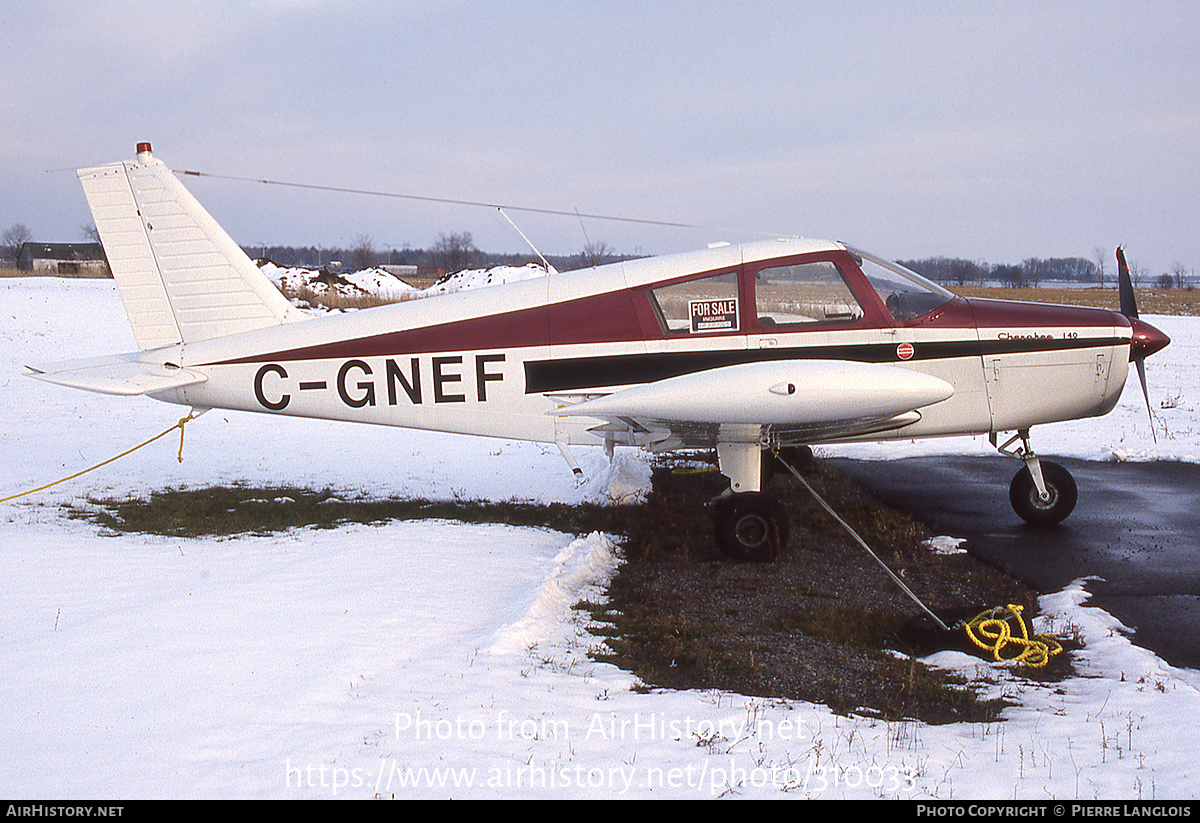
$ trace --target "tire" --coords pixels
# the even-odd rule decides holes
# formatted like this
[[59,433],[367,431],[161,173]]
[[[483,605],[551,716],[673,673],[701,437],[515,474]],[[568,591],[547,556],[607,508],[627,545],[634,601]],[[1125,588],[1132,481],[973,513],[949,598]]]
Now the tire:
[[714,525],[717,544],[723,554],[730,559],[740,561],[767,562],[775,559],[787,544],[790,528],[788,517],[780,504],[773,497],[760,493],[743,493],[736,494],[724,501],[716,512]]
[[1061,465],[1048,461],[1040,461],[1041,470],[1050,497],[1048,501],[1041,501],[1028,466],[1019,471],[1010,484],[1010,501],[1015,512],[1028,523],[1040,526],[1057,525],[1069,516],[1077,503],[1078,491],[1072,475]]

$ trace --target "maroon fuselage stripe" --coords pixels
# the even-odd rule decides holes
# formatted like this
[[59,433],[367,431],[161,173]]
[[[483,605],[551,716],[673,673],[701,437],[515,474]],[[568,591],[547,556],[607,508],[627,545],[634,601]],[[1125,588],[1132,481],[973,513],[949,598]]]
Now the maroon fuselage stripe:
[[[201,365],[222,365],[395,356],[443,352],[638,342],[670,338],[657,319],[646,288],[615,291],[580,299],[433,325],[252,355]],[[904,325],[902,329],[962,329],[965,339],[934,344],[916,342],[917,359],[929,359],[938,350],[942,356],[978,356],[985,349],[1003,352],[1063,349],[1065,341],[1039,337],[1029,332],[1043,327],[1077,329],[1080,339],[1065,347],[1129,342],[1111,337],[1114,326],[1129,326],[1129,321],[1118,313],[1101,309],[957,298],[923,318]],[[980,345],[975,329],[1012,329],[1023,336],[1022,345]],[[705,337],[743,337],[749,334],[778,335],[782,330],[761,328],[752,310],[743,320],[741,331],[713,334]],[[867,316],[855,322],[803,329],[814,333],[879,328],[877,319]],[[814,346],[814,351],[827,351],[826,357],[837,358],[841,344]],[[875,355],[867,359],[882,363],[900,358]],[[895,345],[883,343],[881,350]]]

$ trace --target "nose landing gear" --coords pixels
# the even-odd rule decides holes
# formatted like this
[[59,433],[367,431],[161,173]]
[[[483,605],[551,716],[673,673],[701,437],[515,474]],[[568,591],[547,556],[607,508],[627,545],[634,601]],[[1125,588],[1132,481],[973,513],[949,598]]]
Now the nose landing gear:
[[[1032,525],[1043,526],[1057,525],[1069,516],[1077,503],[1078,495],[1077,485],[1069,471],[1057,463],[1040,459],[1029,445],[1029,430],[1022,430],[997,448],[1001,453],[1022,460],[1026,466],[1018,472],[1010,484],[1010,502],[1016,514]],[[1009,448],[1018,439],[1022,441],[1022,446],[1015,450]],[[995,432],[991,442],[996,445]]]

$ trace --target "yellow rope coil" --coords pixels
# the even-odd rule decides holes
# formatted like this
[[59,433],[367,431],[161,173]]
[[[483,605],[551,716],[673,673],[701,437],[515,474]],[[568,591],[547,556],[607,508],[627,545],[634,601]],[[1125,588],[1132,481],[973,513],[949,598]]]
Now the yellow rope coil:
[[[1031,638],[1022,615],[1023,606],[1010,604],[1005,608],[997,607],[981,613],[965,625],[966,634],[975,645],[986,651],[992,651],[995,661],[1020,663],[1033,668],[1045,667],[1053,657],[1062,651],[1062,645],[1049,634],[1040,634]],[[1020,628],[1020,636],[1015,636],[1012,631],[1013,621]],[[1003,652],[1006,647],[1016,647],[1016,653],[1010,648],[1008,653]]]
[[0,503],[4,503],[48,489],[114,462],[162,438],[176,429],[180,429],[180,443],[178,453],[178,462],[183,463],[182,449],[183,450],[184,425],[198,414],[193,410],[189,415],[181,419],[174,425],[164,431],[145,441],[109,459],[66,477],[39,487],[7,497],[0,498]]

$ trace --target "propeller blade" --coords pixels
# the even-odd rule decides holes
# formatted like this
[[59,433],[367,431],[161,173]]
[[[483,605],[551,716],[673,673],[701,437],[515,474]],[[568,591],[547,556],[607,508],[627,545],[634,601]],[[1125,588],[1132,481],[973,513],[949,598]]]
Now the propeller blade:
[[1151,428],[1153,440],[1157,444],[1157,438],[1155,429],[1151,403],[1148,392],[1148,386],[1145,367],[1145,358],[1137,358],[1135,361],[1147,407]]
[[1130,361],[1136,365],[1150,421],[1153,440],[1157,442],[1152,407],[1148,392],[1148,384],[1145,367],[1145,358],[1167,345],[1170,339],[1153,327],[1139,320],[1135,297],[1128,265],[1122,247],[1118,247],[1116,253],[1118,264],[1118,284],[1120,312],[1129,319],[1133,328],[1133,336],[1131,340]]
[[1133,289],[1129,270],[1122,247],[1118,247],[1116,251],[1118,263],[1118,284],[1120,312],[1130,318],[1138,317],[1135,295]]

